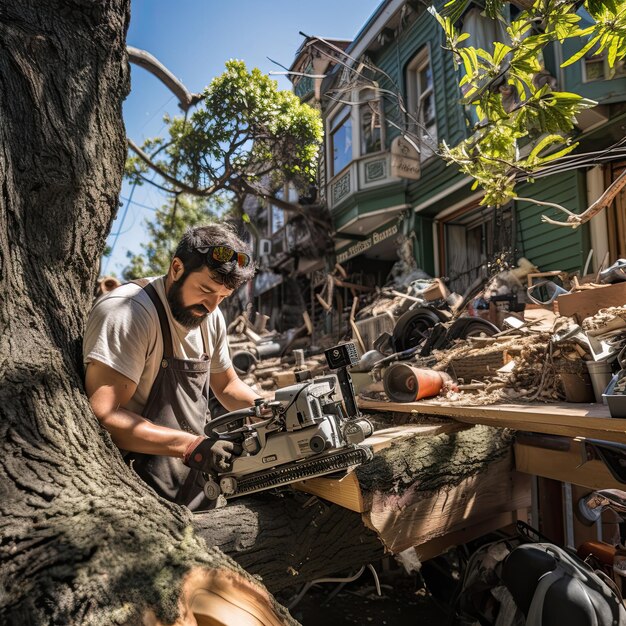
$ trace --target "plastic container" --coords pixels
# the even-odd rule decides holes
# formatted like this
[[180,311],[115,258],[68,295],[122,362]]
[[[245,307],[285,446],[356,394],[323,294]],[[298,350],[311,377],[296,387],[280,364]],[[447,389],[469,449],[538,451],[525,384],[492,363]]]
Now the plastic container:
[[572,373],[560,371],[559,375],[563,384],[566,400],[567,402],[578,403],[590,403],[594,401],[594,394],[591,379],[587,372]]
[[620,388],[623,384],[623,380],[626,376],[626,370],[622,369],[616,374],[612,378],[603,394],[603,400],[606,400],[611,417],[616,418],[626,418],[626,393],[622,392],[616,392],[616,387]]
[[395,363],[386,370],[383,380],[385,393],[391,401],[400,402],[411,402],[424,398],[438,395],[444,385],[444,376],[439,372],[433,370],[416,368],[403,363]]
[[610,382],[612,375],[612,370],[610,365],[605,361],[587,361],[586,364],[588,369],[595,398],[597,403],[601,403],[604,401],[603,396],[604,391]]

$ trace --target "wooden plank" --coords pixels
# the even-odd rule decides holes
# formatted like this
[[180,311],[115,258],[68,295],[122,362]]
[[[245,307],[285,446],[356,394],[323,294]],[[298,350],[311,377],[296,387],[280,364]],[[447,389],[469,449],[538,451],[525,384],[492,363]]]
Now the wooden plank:
[[458,421],[471,424],[479,424],[572,437],[596,438],[626,444],[626,419],[611,418],[607,406],[594,403],[564,403],[544,404],[538,403],[516,404],[497,404],[486,406],[467,406],[423,401],[407,403],[396,403],[365,400],[358,399],[360,409],[369,410],[414,413],[422,415],[431,415],[446,416]]
[[[362,513],[366,510],[360,486],[354,473],[350,473],[340,479],[322,477],[310,479],[292,484],[295,489],[317,496],[351,510]],[[396,443],[411,437],[422,436],[434,436],[439,434],[455,432],[468,426],[453,421],[428,424],[410,424],[393,427],[377,431],[370,437],[366,439],[364,443],[371,446],[375,453]]]
[[469,426],[451,420],[449,421],[430,424],[410,424],[397,426],[379,430],[364,441],[364,445],[369,445],[376,452],[390,446],[392,444],[414,436],[434,436],[439,434],[456,432]]
[[366,525],[377,533],[388,550],[397,553],[448,533],[459,531],[470,525],[488,520],[499,514],[530,507],[530,477],[520,473],[511,471],[513,465],[512,452],[507,457],[489,466],[486,472],[469,477],[452,489],[426,493],[421,493],[411,488],[402,494],[372,493],[371,509],[362,515]]
[[601,489],[612,488],[624,490],[626,486],[615,479],[602,461],[596,459],[590,460],[582,464],[582,444],[578,441],[572,441],[569,451],[553,450],[516,442],[514,445],[515,467],[517,471],[565,482],[593,489]]
[[623,282],[605,286],[576,292],[569,294],[560,296],[557,298],[559,310],[562,315],[575,317],[580,324],[584,318],[594,315],[599,309],[615,306],[622,306],[626,301],[626,283]]

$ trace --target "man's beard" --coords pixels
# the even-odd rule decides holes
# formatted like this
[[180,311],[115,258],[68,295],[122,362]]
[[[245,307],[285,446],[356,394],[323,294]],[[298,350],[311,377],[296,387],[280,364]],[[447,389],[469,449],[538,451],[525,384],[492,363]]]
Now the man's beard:
[[167,299],[172,315],[176,321],[184,327],[190,330],[197,328],[206,320],[208,313],[207,309],[201,305],[183,306],[181,291],[185,277],[178,281],[173,281],[167,294]]

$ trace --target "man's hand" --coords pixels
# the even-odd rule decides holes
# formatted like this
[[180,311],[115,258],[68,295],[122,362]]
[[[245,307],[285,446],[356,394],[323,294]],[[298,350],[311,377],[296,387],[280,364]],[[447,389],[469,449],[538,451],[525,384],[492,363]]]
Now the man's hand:
[[183,457],[183,463],[191,468],[205,472],[223,473],[230,471],[235,456],[241,454],[242,450],[240,445],[231,441],[220,439],[216,437],[209,437],[199,436],[187,449]]

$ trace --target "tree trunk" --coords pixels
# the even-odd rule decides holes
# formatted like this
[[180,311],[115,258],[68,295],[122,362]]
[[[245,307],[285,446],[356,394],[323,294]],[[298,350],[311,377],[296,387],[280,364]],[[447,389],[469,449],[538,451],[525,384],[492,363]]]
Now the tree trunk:
[[280,497],[270,494],[230,501],[227,507],[194,515],[194,527],[209,545],[217,545],[250,573],[261,577],[268,589],[274,593],[288,587],[380,560],[384,554],[383,546],[377,535],[366,528],[360,514],[309,496],[293,492]]
[[162,502],[132,474],[92,413],[82,388],[81,337],[105,240],[117,208],[125,155],[125,144],[121,105],[130,85],[124,40],[129,18],[129,0],[23,0],[19,2],[0,2],[0,320],[3,329],[0,347],[0,563],[1,579],[0,622],[4,624],[119,624],[172,622],[194,624],[187,604],[199,588],[226,586],[257,603],[265,624],[294,623],[256,581],[216,548],[209,548],[194,534],[188,510]]

